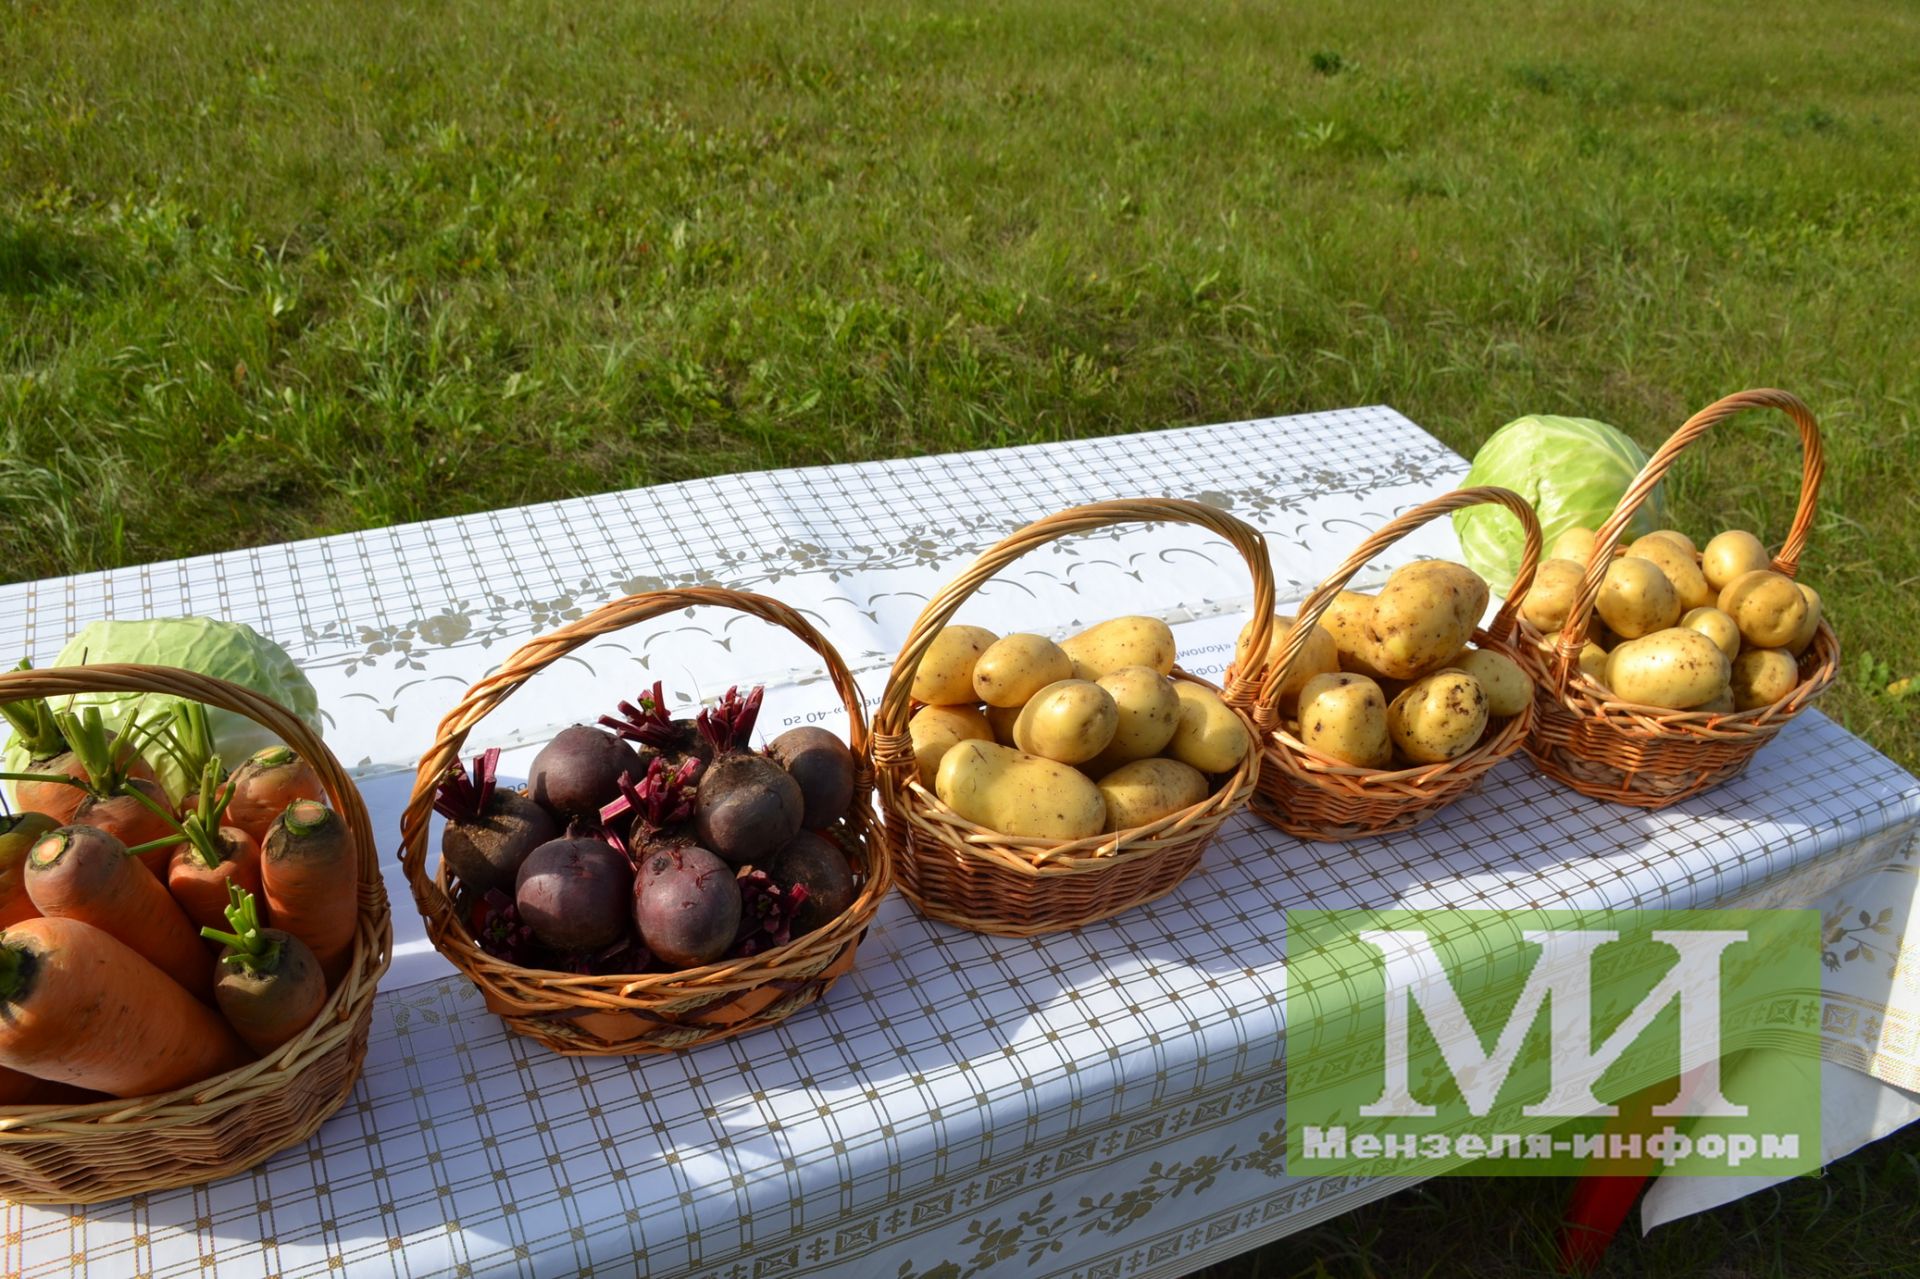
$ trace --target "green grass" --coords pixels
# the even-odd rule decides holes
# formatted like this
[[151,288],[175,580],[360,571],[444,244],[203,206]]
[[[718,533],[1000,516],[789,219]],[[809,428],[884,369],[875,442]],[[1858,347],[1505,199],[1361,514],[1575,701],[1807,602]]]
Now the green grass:
[[[1432,3],[1218,4],[915,4],[669,3],[615,7],[458,0],[434,6],[16,3],[0,36],[0,577],[34,577],[736,469],[1043,440],[1385,400],[1463,451],[1523,411],[1593,414],[1656,444],[1693,408],[1748,384],[1794,388],[1821,414],[1832,467],[1807,567],[1851,653],[1875,662],[1826,705],[1909,767],[1920,762],[1920,704],[1882,691],[1920,668],[1920,543],[1911,537],[1920,424],[1920,11],[1887,4]],[[1817,1183],[1626,1250],[1649,1273],[1712,1254],[1727,1273],[1854,1273],[1895,1263],[1868,1228],[1896,1222],[1913,1237],[1911,1138]],[[1432,1190],[1426,1219],[1386,1206],[1311,1236],[1335,1273],[1408,1273],[1449,1254],[1497,1273],[1532,1273],[1556,1195],[1460,1182]],[[1700,535],[1730,523],[1783,534],[1797,471],[1785,423],[1755,416],[1709,441],[1674,484],[1683,525]],[[1309,1273],[1282,1247],[1270,1273]]]

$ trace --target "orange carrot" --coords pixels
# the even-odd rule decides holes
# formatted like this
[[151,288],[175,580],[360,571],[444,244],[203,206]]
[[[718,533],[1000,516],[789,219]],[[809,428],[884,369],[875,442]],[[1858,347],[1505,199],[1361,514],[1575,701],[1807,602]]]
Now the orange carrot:
[[255,1052],[263,1056],[282,1046],[310,1024],[325,1003],[328,984],[311,949],[300,939],[281,930],[260,927],[254,895],[229,884],[230,902],[224,914],[232,932],[204,926],[201,936],[223,945],[215,988],[217,1004],[230,1025]]
[[166,879],[169,890],[196,928],[218,927],[226,922],[230,901],[229,886],[235,883],[251,894],[260,892],[260,848],[246,832],[223,824],[223,817],[232,797],[231,789],[220,786],[221,767],[217,757],[209,757],[203,765],[202,786],[196,798],[196,809],[185,814],[179,831],[185,841],[175,846]]
[[29,895],[42,915],[79,920],[104,931],[145,957],[185,990],[209,1003],[212,998],[212,967],[193,925],[158,880],[145,871],[115,836],[84,826],[68,826],[42,837],[28,853],[25,876]]
[[294,801],[273,824],[263,842],[261,877],[269,924],[303,940],[317,957],[330,987],[341,979],[351,961],[358,918],[357,862],[352,840],[342,820],[322,803],[304,799]]
[[158,881],[164,882],[175,841],[179,839],[179,830],[173,819],[163,790],[156,782],[130,777],[124,782],[120,793],[105,797],[90,794],[79,806],[71,824],[86,826],[111,834],[130,847],[138,846],[144,849],[138,856]]
[[231,776],[233,795],[227,814],[228,823],[247,832],[264,845],[267,832],[278,817],[297,799],[325,803],[327,795],[314,770],[291,749],[283,745],[258,751]]
[[[46,715],[70,750],[69,761],[52,761],[47,772],[1,774],[31,795],[37,807],[60,824],[82,824],[109,831],[130,844],[146,843],[171,829],[171,808],[150,767],[138,754],[138,743],[108,734],[98,707],[88,707],[79,715],[49,711]],[[147,859],[149,868],[164,878],[166,855]]]
[[39,1078],[0,1065],[0,1106],[71,1104],[82,1103],[104,1099],[103,1095],[69,1085]]
[[36,812],[0,816],[0,928],[39,914],[25,891],[24,866],[29,850],[44,835],[57,828],[57,824],[45,815]]
[[24,921],[0,933],[0,1065],[40,1077],[124,1098],[171,1091],[248,1063],[252,1055],[215,1011],[196,1000],[160,969],[106,932],[75,919],[41,918]]

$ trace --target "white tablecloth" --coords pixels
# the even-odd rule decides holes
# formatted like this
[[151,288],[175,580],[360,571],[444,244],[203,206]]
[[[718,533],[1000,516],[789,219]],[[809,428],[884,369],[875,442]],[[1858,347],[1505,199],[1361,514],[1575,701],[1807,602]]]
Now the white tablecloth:
[[[897,898],[884,906],[853,971],[823,1004],[770,1031],[679,1056],[567,1060],[504,1034],[467,984],[428,948],[389,846],[397,944],[357,1093],[312,1143],[225,1182],[69,1213],[7,1206],[3,1269],[35,1276],[92,1267],[102,1274],[684,1273],[730,1279],[828,1271],[889,1276],[1179,1274],[1392,1191],[1399,1182],[1286,1178],[1281,1167],[1282,911],[1289,906],[1696,906],[1763,896],[1807,904],[1910,862],[1920,783],[1816,713],[1795,723],[1738,783],[1656,814],[1574,797],[1512,760],[1443,820],[1394,839],[1308,846],[1244,817],[1231,823],[1188,885],[1155,905],[1077,933],[1017,942],[926,923]],[[1457,481],[1465,464],[1395,412],[1381,407],[1073,443],[717,479],[0,589],[0,650],[49,659],[76,627],[96,617],[201,612],[246,620],[286,644],[319,685],[335,750],[359,769],[379,831],[394,832],[414,760],[446,706],[520,642],[616,594],[668,584],[716,583],[771,593],[807,609],[877,697],[892,653],[927,597],[987,544],[1028,520],[1081,501],[1159,491],[1227,507],[1267,532],[1283,597],[1299,597],[1384,519]],[[1156,529],[1094,537],[1037,552],[976,597],[961,618],[1005,630],[1063,631],[1125,610],[1173,620],[1187,665],[1205,674],[1223,666],[1250,592],[1230,549],[1191,529]],[[814,715],[833,726],[832,695],[800,645],[744,617],[704,611],[611,638],[543,675],[474,735],[519,749],[658,678],[688,698],[765,680],[768,730]],[[1910,1023],[1832,1024],[1828,1054],[1843,1069],[1893,1075],[1920,1062]],[[1405,541],[1381,564],[1456,550],[1444,522]]]

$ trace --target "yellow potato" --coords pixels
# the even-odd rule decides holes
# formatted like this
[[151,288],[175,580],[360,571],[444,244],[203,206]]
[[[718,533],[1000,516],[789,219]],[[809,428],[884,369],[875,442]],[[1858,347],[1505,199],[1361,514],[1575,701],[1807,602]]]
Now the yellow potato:
[[1051,684],[1038,691],[1022,708],[1013,726],[1014,743],[1022,752],[1068,764],[1078,764],[1094,758],[1107,748],[1117,730],[1118,712],[1113,697],[1096,682],[1068,678]]
[[1596,529],[1576,526],[1566,530],[1554,539],[1547,551],[1546,558],[1558,558],[1573,561],[1583,566],[1592,558],[1596,543]]
[[1340,669],[1377,679],[1386,677],[1372,661],[1373,642],[1368,634],[1375,604],[1374,597],[1363,593],[1343,590],[1339,592],[1324,612],[1319,625],[1334,638]]
[[1091,682],[1110,672],[1129,666],[1148,666],[1164,675],[1170,673],[1176,661],[1176,646],[1170,628],[1160,620],[1142,616],[1124,616],[1100,623],[1062,641],[1060,645],[1073,663],[1073,677]]
[[1312,751],[1353,765],[1381,769],[1391,763],[1392,746],[1387,727],[1387,702],[1378,685],[1364,675],[1340,672],[1316,676],[1301,692],[1299,700],[1299,740]]
[[924,706],[910,717],[908,729],[921,783],[931,789],[934,784],[940,762],[950,748],[962,740],[993,740],[993,734],[986,717],[972,706]]
[[1693,557],[1697,554],[1698,549],[1690,537],[1683,532],[1673,529],[1660,529],[1646,536],[1668,539],[1680,547],[1689,558]]
[[934,789],[942,802],[968,821],[1005,835],[1071,841],[1102,833],[1106,823],[1105,801],[1095,784],[1072,766],[1033,756],[990,742],[967,740],[950,749],[940,764]]
[[1771,559],[1764,546],[1753,534],[1740,530],[1727,530],[1711,539],[1702,553],[1702,570],[1710,585],[1716,590],[1721,590],[1744,573],[1771,567]]
[[1699,711],[1718,714],[1732,714],[1738,709],[1731,688],[1727,688],[1708,701],[1692,709]]
[[[1333,635],[1324,626],[1316,624],[1305,639],[1288,677],[1278,689],[1278,704],[1282,717],[1290,717],[1296,705],[1299,691],[1313,676],[1339,670],[1339,654]],[[1255,671],[1275,660],[1293,623],[1293,616],[1275,614],[1267,654],[1249,666],[1251,621],[1242,630],[1236,642],[1234,663],[1238,669]]]
[[1238,766],[1252,745],[1251,736],[1240,718],[1215,694],[1202,686],[1183,680],[1174,682],[1174,690],[1180,702],[1180,716],[1173,736],[1166,749],[1166,754],[1208,774],[1229,772]]
[[1627,555],[1649,560],[1658,566],[1678,595],[1683,611],[1713,604],[1718,594],[1708,583],[1691,551],[1681,549],[1677,543],[1664,534],[1651,534],[1636,541],[1627,551]]
[[1193,806],[1206,798],[1210,788],[1206,777],[1193,767],[1174,759],[1160,758],[1143,758],[1125,764],[1104,776],[1097,785],[1106,806],[1106,832],[1132,829]]
[[1772,704],[1787,696],[1799,682],[1799,668],[1794,656],[1783,649],[1748,649],[1733,661],[1730,686],[1736,709],[1744,711]]
[[1002,745],[1014,745],[1013,729],[1022,707],[990,707],[986,708],[985,715],[992,729],[992,739]]
[[1489,720],[1486,692],[1472,676],[1456,671],[1444,671],[1419,679],[1398,695],[1388,707],[1387,722],[1393,744],[1405,758],[1417,764],[1438,763],[1461,756],[1478,744]]
[[1492,650],[1474,649],[1468,651],[1449,666],[1472,676],[1486,693],[1488,714],[1495,717],[1507,718],[1521,713],[1533,697],[1532,682],[1518,663],[1501,653]]
[[1811,644],[1823,615],[1823,604],[1820,594],[1813,588],[1799,582],[1795,583],[1805,599],[1807,606],[1806,615],[1799,628],[1785,646],[1790,653],[1796,657],[1802,655]]
[[1625,639],[1639,638],[1674,626],[1682,612],[1679,596],[1658,565],[1645,558],[1630,556],[1615,560],[1609,567],[1596,604],[1596,610],[1609,628]]
[[1421,561],[1396,569],[1376,598],[1367,633],[1373,647],[1368,659],[1390,678],[1414,679],[1433,670],[1466,645],[1488,604],[1488,585],[1468,567],[1446,561]]
[[994,707],[1019,707],[1047,685],[1073,677],[1073,662],[1063,650],[1047,638],[1033,634],[1018,633],[1001,637],[980,654],[972,672],[973,692],[983,702]]
[[945,627],[935,636],[914,676],[911,687],[911,699],[922,704],[941,705],[959,705],[973,702],[976,698],[973,683],[973,672],[978,659],[998,638],[993,632],[980,627],[956,625]]
[[1700,631],[1710,637],[1731,661],[1739,654],[1742,643],[1741,633],[1733,618],[1716,607],[1696,607],[1687,612],[1680,621],[1681,626]]
[[1609,658],[1608,650],[1590,640],[1583,647],[1578,659],[1579,671],[1603,687],[1607,687],[1607,665]]
[[1117,709],[1117,724],[1109,744],[1086,768],[1097,777],[1121,765],[1160,754],[1170,742],[1179,719],[1180,703],[1173,681],[1148,667],[1127,667],[1104,676],[1096,683],[1110,695]]
[[1719,595],[1719,609],[1733,618],[1747,644],[1755,648],[1782,648],[1796,638],[1809,610],[1808,600],[1793,580],[1767,569],[1748,571],[1726,585]]
[[1584,573],[1584,564],[1569,559],[1553,558],[1541,562],[1529,591],[1521,605],[1522,616],[1541,632],[1550,635],[1561,630],[1577,599]]
[[1673,709],[1689,709],[1707,703],[1728,687],[1731,664],[1714,640],[1700,631],[1684,627],[1674,627],[1623,643],[1609,655],[1606,683],[1616,696],[1629,703]]

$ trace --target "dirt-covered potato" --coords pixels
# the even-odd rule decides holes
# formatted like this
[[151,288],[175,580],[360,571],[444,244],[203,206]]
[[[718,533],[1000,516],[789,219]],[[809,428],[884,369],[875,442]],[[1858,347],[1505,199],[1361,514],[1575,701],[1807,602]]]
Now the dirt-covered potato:
[[1772,704],[1787,696],[1799,682],[1798,661],[1784,649],[1768,649],[1754,648],[1741,653],[1733,662],[1730,680],[1730,687],[1736,709],[1744,711]]
[[1491,716],[1505,718],[1521,713],[1533,697],[1532,681],[1515,661],[1501,653],[1484,649],[1470,649],[1449,665],[1472,676],[1486,693],[1488,711]]
[[1175,759],[1161,758],[1143,758],[1122,765],[1101,778],[1098,788],[1106,806],[1106,831],[1111,832],[1131,829],[1180,811],[1200,802],[1208,795],[1209,787],[1206,777],[1196,769]]
[[1172,680],[1149,667],[1126,667],[1102,677],[1097,684],[1111,696],[1117,711],[1117,725],[1107,746],[1088,767],[1097,776],[1121,765],[1160,754],[1170,742],[1178,723],[1180,703]]
[[1112,671],[1131,666],[1147,666],[1163,674],[1171,673],[1176,659],[1176,645],[1170,628],[1158,619],[1141,616],[1123,616],[1100,623],[1062,641],[1060,645],[1073,663],[1073,677],[1091,682]]
[[1720,593],[1718,607],[1733,618],[1747,644],[1755,648],[1783,648],[1796,638],[1809,610],[1808,600],[1793,580],[1768,568],[1744,573],[1726,585]]
[[1439,763],[1462,756],[1479,742],[1488,722],[1487,694],[1473,677],[1459,671],[1443,671],[1417,680],[1395,698],[1388,708],[1387,723],[1392,743],[1405,758],[1417,764]]
[[1375,600],[1368,634],[1374,645],[1370,660],[1391,678],[1412,679],[1431,671],[1466,645],[1487,606],[1490,592],[1484,580],[1465,566],[1446,561],[1432,560],[1412,563],[1395,570]]
[[921,783],[929,788],[933,786],[941,760],[952,746],[963,740],[995,740],[995,734],[986,716],[972,706],[924,706],[910,718],[908,728]]
[[[1339,652],[1332,633],[1317,623],[1305,639],[1288,677],[1278,689],[1278,705],[1283,718],[1293,715],[1299,691],[1315,675],[1340,670]],[[1238,669],[1252,673],[1276,660],[1294,620],[1293,616],[1276,614],[1273,620],[1267,654],[1260,657],[1250,654],[1252,622],[1243,627],[1236,642],[1234,662]]]
[[1550,558],[1540,563],[1529,591],[1521,605],[1522,617],[1544,634],[1551,635],[1561,630],[1578,597],[1584,573],[1584,563],[1562,558]]
[[1718,594],[1707,581],[1691,551],[1683,550],[1678,543],[1665,534],[1655,533],[1639,539],[1628,548],[1627,555],[1648,560],[1658,566],[1678,595],[1683,611],[1714,604]]
[[1118,726],[1118,708],[1109,692],[1093,681],[1069,678],[1042,687],[1022,708],[1013,728],[1015,745],[1021,752],[1068,764],[1078,764],[1095,758],[1111,743]]
[[1757,537],[1743,530],[1727,530],[1711,539],[1702,553],[1702,570],[1710,585],[1717,591],[1722,590],[1735,579],[1748,572],[1770,568],[1771,557]]
[[972,693],[991,707],[1020,707],[1047,685],[1073,677],[1073,662],[1059,646],[1043,636],[1017,632],[998,639],[981,654],[973,668]]
[[1597,536],[1596,530],[1575,525],[1556,537],[1547,550],[1545,558],[1557,558],[1569,560],[1583,566],[1591,559],[1596,546]]
[[1802,583],[1795,582],[1807,605],[1806,615],[1799,628],[1785,646],[1796,658],[1803,654],[1811,644],[1823,614],[1823,600],[1815,589]]
[[1679,622],[1681,626],[1699,631],[1711,638],[1730,660],[1737,656],[1742,645],[1742,638],[1738,627],[1733,618],[1713,605],[1694,608],[1685,613]]
[[1334,638],[1339,669],[1368,676],[1377,680],[1386,676],[1372,661],[1373,642],[1369,635],[1376,598],[1363,593],[1341,590],[1324,612],[1319,625]]
[[935,636],[914,676],[911,688],[911,699],[922,704],[945,705],[970,704],[976,700],[972,674],[978,659],[998,638],[993,632],[977,626],[949,625]]
[[1300,742],[1315,752],[1359,767],[1384,768],[1391,763],[1392,745],[1387,726],[1387,701],[1377,683],[1365,676],[1346,671],[1317,675],[1300,693],[1298,726]]
[[1174,688],[1181,705],[1178,723],[1166,750],[1167,754],[1207,774],[1225,773],[1237,767],[1252,745],[1251,737],[1241,719],[1215,694],[1206,688],[1183,680],[1175,682]]
[[970,822],[1007,835],[1070,841],[1102,833],[1106,823],[1105,801],[1095,784],[1072,766],[1033,756],[990,742],[969,740],[956,745],[941,762],[934,789],[940,800]]
[[1630,556],[1617,559],[1609,567],[1596,603],[1596,610],[1609,628],[1624,639],[1638,638],[1675,626],[1682,612],[1678,594],[1657,564],[1641,557]]
[[1671,627],[1637,639],[1625,641],[1608,656],[1606,684],[1622,701],[1671,709],[1689,709],[1707,703],[1728,687],[1731,666],[1728,659],[1711,637],[1690,627]]

